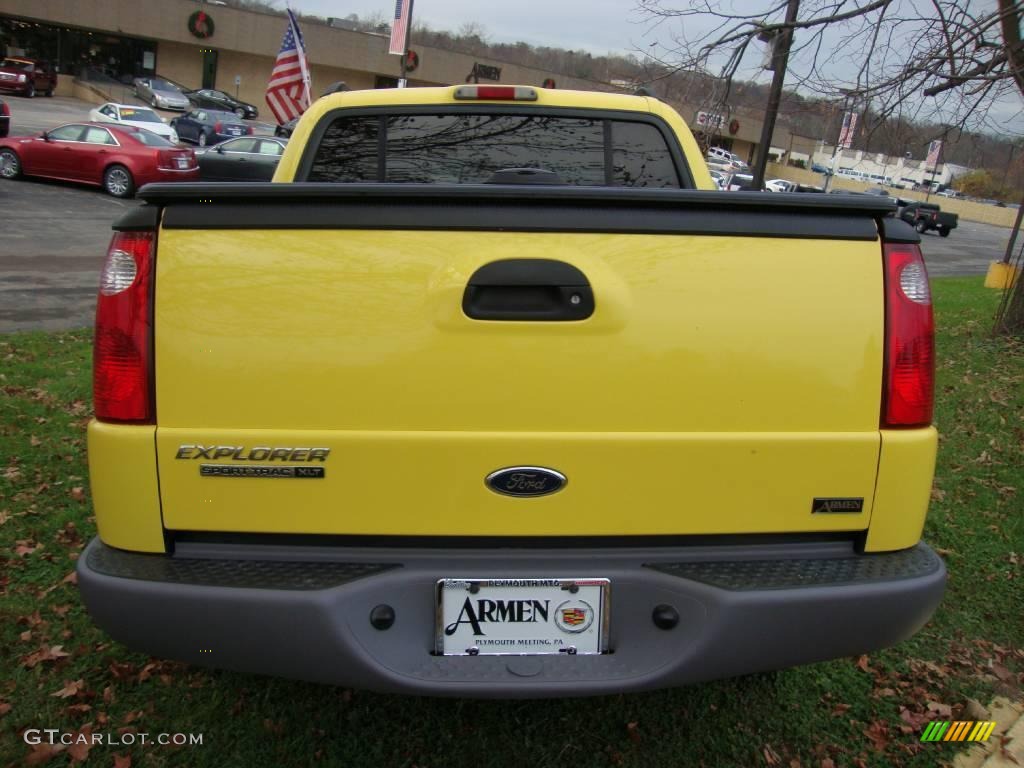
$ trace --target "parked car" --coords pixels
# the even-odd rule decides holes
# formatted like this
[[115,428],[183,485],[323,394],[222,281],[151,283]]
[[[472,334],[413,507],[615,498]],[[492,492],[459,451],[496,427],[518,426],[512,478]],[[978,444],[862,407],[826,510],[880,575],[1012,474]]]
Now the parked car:
[[773,179],[766,182],[765,183],[766,190],[772,192],[792,192],[796,191],[797,183],[782,179]]
[[255,119],[258,115],[258,110],[256,106],[239,100],[224,92],[212,89],[201,89],[184,92],[191,103],[197,107],[230,112],[239,118],[248,119]]
[[202,181],[271,181],[288,140],[276,138],[243,137],[226,141],[213,147],[197,150],[196,154]]
[[812,163],[811,170],[814,173],[823,174],[827,176],[833,175],[831,169],[825,166],[816,163]]
[[751,174],[733,173],[728,177],[724,188],[728,191],[759,191],[763,191],[763,187],[759,190],[754,183],[754,178]]
[[30,98],[39,93],[52,96],[57,84],[57,75],[55,70],[48,62],[19,57],[5,57],[0,63],[0,90],[19,94]]
[[749,169],[749,165],[738,156],[720,147],[709,147],[706,158],[709,163],[719,163],[732,166],[736,170],[742,171]]
[[290,138],[296,127],[300,118],[294,118],[282,124],[280,124],[275,127],[274,136],[285,138]]
[[712,179],[717,185],[719,189],[724,189],[726,181],[727,181],[729,174],[722,171],[709,169],[709,174],[711,175]]
[[[274,184],[152,185],[114,226],[95,317],[94,416],[88,427],[91,495],[98,534],[76,560],[78,591],[91,619],[115,641],[155,657],[396,694],[518,698],[622,694],[859,655],[902,641],[924,626],[942,598],[947,574],[941,558],[922,541],[935,464],[933,318],[919,236],[873,196],[710,195],[679,172],[704,163],[682,118],[663,101],[627,95],[503,85],[462,84],[410,92],[396,89],[330,95],[312,104],[288,149],[308,162],[280,164]],[[588,132],[617,162],[604,178],[591,141],[565,141],[580,123],[572,110],[589,109],[605,117]],[[458,141],[437,141],[439,118]],[[524,156],[547,173],[521,174]],[[491,177],[520,181],[513,194]]]
[[147,183],[161,181],[197,181],[200,175],[193,150],[175,146],[162,137],[137,126],[73,122],[32,137],[12,137],[0,140],[0,178],[13,179],[23,175],[44,177],[101,186],[114,197],[131,197],[137,188]]
[[948,237],[951,231],[958,226],[958,214],[945,212],[936,204],[913,201],[899,201],[906,203],[898,211],[898,217],[913,225],[917,232],[922,234],[930,230],[936,230],[941,237]]
[[10,108],[4,100],[0,99],[0,138],[8,136],[10,125]]
[[203,147],[216,144],[227,139],[253,134],[253,128],[239,121],[236,116],[229,112],[195,109],[182,116],[173,118],[170,123],[177,133],[180,140],[195,143]]
[[94,122],[108,122],[132,125],[145,129],[162,136],[172,143],[178,143],[178,137],[176,131],[168,124],[151,108],[109,102],[90,111],[90,119]]
[[190,102],[184,93],[185,89],[175,82],[159,77],[136,77],[133,82],[135,95],[155,108],[184,111],[189,108]]

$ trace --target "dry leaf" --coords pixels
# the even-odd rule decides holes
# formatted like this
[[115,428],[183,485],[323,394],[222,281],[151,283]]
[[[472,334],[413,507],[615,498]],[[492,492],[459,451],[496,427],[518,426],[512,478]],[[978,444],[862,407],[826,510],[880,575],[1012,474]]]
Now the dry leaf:
[[73,762],[83,762],[87,759],[92,746],[92,728],[91,724],[86,724],[72,735],[72,742],[67,751]]
[[965,708],[965,717],[978,721],[986,721],[990,720],[991,714],[987,708],[979,702],[973,699],[968,698]]
[[125,755],[123,756],[115,753],[113,756],[114,760],[113,764],[113,768],[131,768],[131,755]]
[[927,710],[940,718],[946,719],[952,717],[952,710],[950,706],[945,704],[933,701],[927,701]]
[[15,554],[20,557],[23,557],[31,554],[42,548],[42,546],[30,540],[17,540],[14,550]]
[[86,498],[83,486],[77,486],[70,489],[70,494],[71,498],[79,502],[84,502]]
[[65,681],[64,687],[51,695],[52,697],[65,698],[69,698],[76,695],[84,688],[85,684],[83,678],[75,681]]
[[30,669],[45,661],[53,661],[70,655],[63,651],[63,645],[54,645],[56,646],[44,647],[23,658],[22,662],[25,667]]
[[73,585],[78,585],[78,577],[76,571],[71,571],[62,579],[62,583]]
[[25,758],[24,763],[28,766],[42,765],[66,749],[65,745],[53,745],[44,743],[31,745],[29,754]]
[[880,720],[872,723],[868,728],[864,730],[864,734],[872,743],[874,748],[878,751],[884,751],[888,744],[888,728],[885,722]]

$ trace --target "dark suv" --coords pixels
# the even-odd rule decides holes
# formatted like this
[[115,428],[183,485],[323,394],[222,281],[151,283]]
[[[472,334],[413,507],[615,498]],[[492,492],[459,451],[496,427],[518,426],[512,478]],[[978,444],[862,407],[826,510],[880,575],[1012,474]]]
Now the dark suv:
[[52,96],[57,84],[57,74],[53,67],[47,62],[18,57],[5,57],[0,63],[0,91],[16,93],[30,98],[39,93],[43,93],[47,96]]

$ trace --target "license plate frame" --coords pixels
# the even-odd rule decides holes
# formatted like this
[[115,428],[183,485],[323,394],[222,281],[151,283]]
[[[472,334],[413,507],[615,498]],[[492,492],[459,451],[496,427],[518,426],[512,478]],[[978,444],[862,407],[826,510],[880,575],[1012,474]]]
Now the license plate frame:
[[526,577],[452,577],[438,579],[435,588],[435,654],[443,656],[556,656],[601,655],[609,652],[611,580],[599,577],[547,578]]

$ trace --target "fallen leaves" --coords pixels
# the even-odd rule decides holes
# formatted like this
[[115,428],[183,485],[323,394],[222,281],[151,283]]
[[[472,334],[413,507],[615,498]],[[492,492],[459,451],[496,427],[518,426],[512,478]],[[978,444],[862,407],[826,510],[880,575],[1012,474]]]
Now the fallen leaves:
[[64,745],[53,745],[46,743],[30,745],[30,753],[25,758],[24,763],[28,766],[42,765],[67,749]]
[[45,646],[34,652],[22,658],[22,665],[27,668],[31,669],[44,662],[55,661],[69,656],[70,654],[64,651],[62,645],[54,645],[52,646]]
[[85,687],[84,679],[80,679],[75,681],[66,681],[63,687],[50,696],[65,699],[77,696]]
[[80,503],[84,503],[86,500],[86,495],[83,486],[77,486],[70,489],[70,495],[72,499]]
[[35,552],[43,548],[44,546],[30,539],[23,539],[21,540],[16,540],[15,545],[14,552],[17,556],[22,557],[33,554]]
[[780,765],[781,759],[778,753],[772,748],[770,744],[765,744],[762,750],[762,753],[766,764],[770,766]]
[[873,748],[877,751],[884,751],[888,745],[889,741],[889,731],[888,724],[884,721],[880,720],[876,720],[869,725],[863,732],[866,737],[871,741]]

